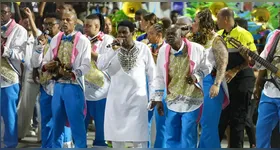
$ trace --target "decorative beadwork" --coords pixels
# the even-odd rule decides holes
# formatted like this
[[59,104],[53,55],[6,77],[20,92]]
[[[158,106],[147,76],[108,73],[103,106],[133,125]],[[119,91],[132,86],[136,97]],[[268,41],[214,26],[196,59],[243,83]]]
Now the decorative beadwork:
[[121,49],[120,47],[120,50],[118,54],[118,58],[120,63],[122,67],[125,72],[129,72],[130,70],[136,66],[136,62],[140,51],[139,50],[134,44],[134,47],[132,49],[128,50],[122,47]]

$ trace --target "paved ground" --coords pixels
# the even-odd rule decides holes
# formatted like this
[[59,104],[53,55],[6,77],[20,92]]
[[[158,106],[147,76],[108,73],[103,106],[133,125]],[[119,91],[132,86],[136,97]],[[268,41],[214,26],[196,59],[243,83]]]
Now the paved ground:
[[[40,147],[40,143],[37,142],[37,137],[27,137],[25,138],[19,143],[18,148],[38,148]],[[92,141],[94,138],[94,132],[89,132],[88,135],[87,144],[88,142],[88,147],[91,148]],[[222,142],[222,148],[226,148],[227,147],[227,143],[224,139]],[[244,146],[244,148],[249,148],[249,144],[248,141],[245,141]]]

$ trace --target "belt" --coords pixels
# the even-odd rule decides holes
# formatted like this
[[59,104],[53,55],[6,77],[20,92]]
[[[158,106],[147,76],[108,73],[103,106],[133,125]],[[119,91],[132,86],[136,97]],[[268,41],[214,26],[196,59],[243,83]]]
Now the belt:
[[70,80],[66,80],[60,79],[56,82],[60,83],[73,84],[79,85],[78,84],[78,82],[76,81]]

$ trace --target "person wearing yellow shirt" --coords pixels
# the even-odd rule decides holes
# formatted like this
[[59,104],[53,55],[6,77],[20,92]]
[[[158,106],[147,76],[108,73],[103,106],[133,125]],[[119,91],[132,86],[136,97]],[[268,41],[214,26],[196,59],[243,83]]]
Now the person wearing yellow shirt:
[[[230,148],[242,148],[243,146],[244,132],[245,124],[249,101],[251,98],[254,87],[255,79],[253,70],[248,65],[250,60],[244,58],[238,49],[234,48],[231,44],[227,42],[227,46],[229,54],[228,66],[227,66],[225,78],[228,84],[229,95],[230,99],[230,104],[222,112],[219,125],[219,132],[220,140],[222,140],[224,135],[225,130],[228,124],[230,127]],[[252,51],[256,52],[256,48],[252,34],[245,29],[237,25],[234,20],[234,13],[231,9],[227,8],[222,8],[219,12],[217,16],[217,24],[220,30],[218,33],[220,35],[226,40],[228,36],[232,37],[241,42],[241,43]]]

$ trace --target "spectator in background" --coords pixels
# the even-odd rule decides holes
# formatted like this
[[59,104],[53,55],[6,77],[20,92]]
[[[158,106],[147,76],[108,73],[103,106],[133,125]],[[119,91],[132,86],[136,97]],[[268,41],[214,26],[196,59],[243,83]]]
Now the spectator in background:
[[172,19],[172,24],[175,24],[177,21],[179,14],[177,11],[173,10],[172,12],[171,10],[170,17],[171,21]]
[[114,7],[111,12],[111,14],[115,14],[118,10],[119,12],[119,8],[118,7]]
[[105,20],[105,24],[104,33],[107,34],[111,35],[112,31],[112,23],[110,18],[106,17]]

